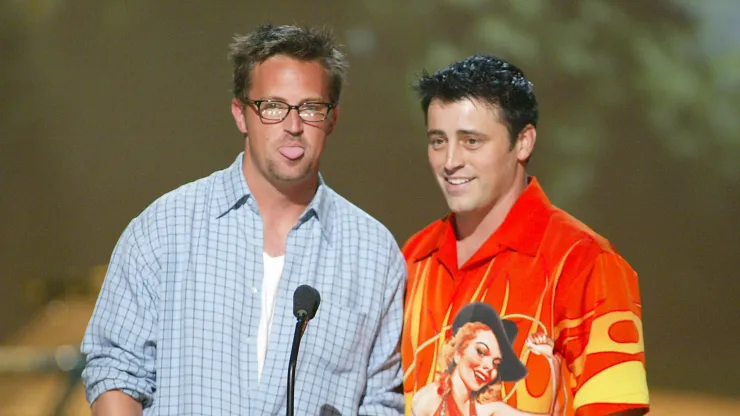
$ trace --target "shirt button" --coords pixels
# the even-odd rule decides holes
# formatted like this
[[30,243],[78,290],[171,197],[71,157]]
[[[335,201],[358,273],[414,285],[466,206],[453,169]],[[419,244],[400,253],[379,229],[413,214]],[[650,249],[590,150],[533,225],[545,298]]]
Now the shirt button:
[[255,293],[259,292],[258,291],[258,290],[257,288],[253,286],[252,288],[252,292]]

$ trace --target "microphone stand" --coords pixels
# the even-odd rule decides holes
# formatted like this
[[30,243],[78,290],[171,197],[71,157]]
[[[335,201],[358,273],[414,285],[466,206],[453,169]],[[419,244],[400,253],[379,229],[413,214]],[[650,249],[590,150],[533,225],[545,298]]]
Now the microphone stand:
[[294,402],[295,376],[296,366],[300,343],[303,333],[308,322],[307,316],[303,315],[297,319],[289,363],[287,389],[288,387],[287,396],[287,416],[293,416],[294,412]]

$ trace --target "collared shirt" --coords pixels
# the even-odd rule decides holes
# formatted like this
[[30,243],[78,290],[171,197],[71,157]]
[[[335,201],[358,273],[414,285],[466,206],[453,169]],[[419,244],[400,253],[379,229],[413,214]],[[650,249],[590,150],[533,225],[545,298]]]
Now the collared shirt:
[[243,179],[241,153],[229,168],[176,189],[155,201],[127,226],[113,252],[109,268],[81,347],[88,360],[83,375],[88,400],[92,403],[103,392],[118,388],[145,404],[144,415],[256,415],[285,414],[288,364],[296,321],[292,311],[294,289],[304,283],[318,289],[322,299],[316,316],[310,321],[301,342],[296,371],[295,414],[397,415],[403,411],[403,396],[393,390],[402,383],[399,350],[406,271],[404,259],[390,232],[380,223],[335,193],[321,180],[316,195],[288,236],[282,275],[276,295],[273,320],[262,376],[258,382],[257,343],[263,273],[263,226],[256,202]]
[[[649,400],[646,379],[641,307],[637,276],[635,272],[608,241],[568,214],[552,205],[534,177],[530,177],[528,185],[501,225],[462,267],[458,267],[452,214],[433,223],[409,239],[403,249],[408,265],[409,280],[407,285],[402,352],[404,372],[404,388],[409,414],[414,394],[425,386],[436,382],[439,372],[445,370],[438,359],[443,346],[450,338],[450,325],[461,307],[473,301],[487,302],[503,317],[515,323],[519,332],[511,342],[515,352],[528,369],[528,374],[518,382],[504,383],[501,397],[512,407],[539,414],[602,415],[631,408],[648,406]],[[536,354],[525,345],[528,337],[541,332],[554,347],[554,354],[551,358]]]

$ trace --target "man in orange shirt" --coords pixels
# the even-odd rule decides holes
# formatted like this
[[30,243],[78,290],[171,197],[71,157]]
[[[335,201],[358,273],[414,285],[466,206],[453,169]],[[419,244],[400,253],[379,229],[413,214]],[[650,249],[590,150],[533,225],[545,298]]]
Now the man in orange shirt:
[[407,414],[424,415],[643,415],[649,408],[642,326],[642,313],[637,274],[606,239],[551,203],[536,179],[525,172],[535,144],[538,107],[531,83],[517,67],[492,56],[472,56],[432,75],[424,73],[416,86],[426,118],[429,162],[451,212],[412,236],[404,247],[409,277],[406,299],[402,351]]

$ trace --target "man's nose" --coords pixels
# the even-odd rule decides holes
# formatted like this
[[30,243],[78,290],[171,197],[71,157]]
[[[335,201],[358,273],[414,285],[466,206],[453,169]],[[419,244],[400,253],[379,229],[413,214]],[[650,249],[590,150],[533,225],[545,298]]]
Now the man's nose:
[[453,173],[464,165],[462,148],[461,150],[454,142],[450,142],[447,147],[447,151],[445,163],[444,167],[447,173]]
[[296,108],[290,108],[285,120],[283,120],[283,124],[285,131],[295,136],[299,135],[303,132],[304,126],[303,120],[300,117]]

